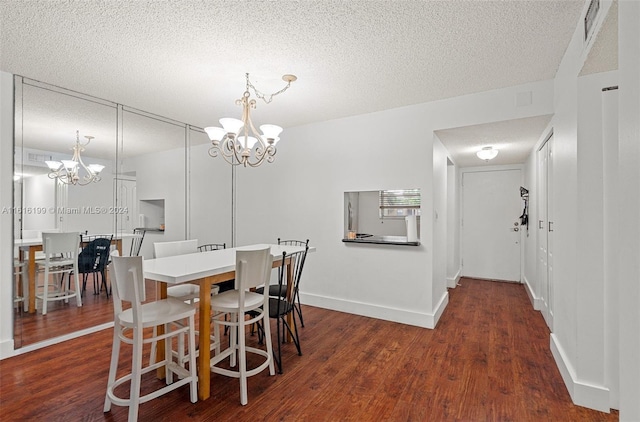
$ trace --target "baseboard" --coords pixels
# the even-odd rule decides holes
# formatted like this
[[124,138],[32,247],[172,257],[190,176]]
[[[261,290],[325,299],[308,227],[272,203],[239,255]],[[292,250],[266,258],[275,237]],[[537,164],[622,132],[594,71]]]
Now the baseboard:
[[603,412],[610,413],[609,400],[609,389],[603,386],[591,384],[578,380],[575,371],[555,334],[551,333],[550,346],[551,351],[564,382],[574,404]]
[[529,281],[526,276],[523,275],[523,280],[525,285],[525,289],[529,297],[531,304],[532,302],[533,309],[539,311],[543,309],[543,300],[536,295]]
[[439,302],[434,313],[431,314],[386,307],[365,303],[300,292],[301,302],[308,305],[343,312],[374,318],[406,324],[432,329],[436,326],[438,320],[442,314],[448,303],[448,293],[445,293]]
[[9,355],[2,354],[2,359],[23,354],[49,346],[96,332],[113,327],[114,325],[113,321],[107,323],[81,330],[61,336],[25,346],[11,351]]
[[447,287],[450,288],[455,288],[457,285],[461,276],[461,270],[460,267],[454,277],[447,277]]
[[14,343],[13,339],[11,339],[0,342],[0,360],[10,357],[14,355]]

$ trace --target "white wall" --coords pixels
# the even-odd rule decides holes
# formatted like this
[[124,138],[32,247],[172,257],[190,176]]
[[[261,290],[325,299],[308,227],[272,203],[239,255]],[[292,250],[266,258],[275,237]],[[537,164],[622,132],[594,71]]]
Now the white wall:
[[[302,302],[334,309],[433,328],[446,302],[446,258],[437,264],[445,267],[434,269],[434,249],[445,251],[447,243],[438,232],[440,225],[434,223],[434,202],[441,216],[446,215],[446,155],[438,160],[438,191],[436,199],[433,174],[434,159],[433,130],[444,129],[552,113],[552,82],[546,81],[445,100],[291,128],[283,133],[275,163],[255,169],[238,168],[238,243],[268,242],[280,237],[309,238],[317,250],[307,261],[301,290]],[[398,188],[398,185],[421,188],[422,200],[421,247],[414,247],[350,244],[343,243],[344,192]],[[533,90],[534,104],[526,107],[516,107],[516,93]],[[434,271],[438,271],[438,280],[434,282]]]
[[[9,212],[1,212],[0,218],[0,358],[12,355],[14,345],[13,338],[13,267],[12,263],[13,255],[13,214]],[[10,210],[13,206],[13,123],[14,119],[13,106],[13,75],[0,71],[0,208]]]
[[619,0],[619,6],[619,116],[619,179],[623,185],[623,194],[619,196],[620,220],[624,225],[620,233],[619,277],[620,337],[620,421],[636,421],[640,420],[640,335],[640,169],[640,1]]
[[[616,84],[618,77],[615,72],[578,77],[587,56],[589,46],[584,46],[582,28],[579,24],[562,62],[555,80],[555,115],[552,121],[554,136],[553,180],[552,193],[554,232],[554,270],[553,293],[554,323],[551,338],[551,349],[572,399],[577,404],[608,412],[611,402],[606,377],[607,360],[605,348],[607,316],[605,312],[606,283],[603,268],[604,256],[603,199],[604,195],[602,149],[602,87]],[[637,56],[637,51],[632,53],[620,44],[619,60],[630,54]],[[601,22],[609,9],[611,2],[602,2]],[[621,375],[625,372],[625,363],[621,360]]]
[[[433,209],[431,216],[433,223],[433,239],[432,243],[433,251],[432,290],[434,305],[434,309],[442,311],[448,302],[447,283],[447,258],[448,242],[447,238],[448,204],[447,198],[448,186],[447,175],[448,177],[447,163],[449,158],[447,150],[434,133],[433,138]],[[429,218],[429,214],[425,213],[425,218]],[[439,314],[435,320],[439,319]]]
[[[578,126],[577,137],[578,141],[577,156],[577,223],[576,252],[579,265],[575,267],[576,287],[577,346],[579,351],[575,361],[576,372],[583,381],[603,389],[603,396],[608,397],[608,388],[605,382],[605,306],[604,253],[603,158],[602,105],[602,89],[617,84],[617,71],[578,77]],[[608,410],[609,401],[602,405]],[[589,353],[581,352],[588,349]]]
[[460,258],[460,204],[459,197],[460,193],[457,166],[450,161],[447,166],[447,232],[446,236],[447,240],[447,288],[455,288],[459,279],[461,271]]
[[544,143],[552,129],[551,127],[547,127],[533,149],[525,162],[523,173],[524,181],[524,187],[529,190],[529,196],[528,219],[529,223],[528,228],[523,228],[524,232],[523,243],[524,254],[523,267],[523,280],[534,309],[538,310],[542,309],[540,290],[541,288],[537,274],[537,247],[538,199],[539,191],[538,187],[537,160],[537,152]]

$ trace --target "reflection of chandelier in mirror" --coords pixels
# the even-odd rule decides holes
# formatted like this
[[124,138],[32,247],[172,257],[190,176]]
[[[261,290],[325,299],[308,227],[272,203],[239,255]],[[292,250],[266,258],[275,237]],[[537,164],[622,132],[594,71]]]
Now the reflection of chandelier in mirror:
[[494,158],[498,155],[499,150],[496,149],[491,146],[488,146],[483,148],[479,151],[477,151],[476,155],[481,159],[487,161],[488,161]]
[[219,120],[222,127],[208,127],[204,129],[212,142],[212,146],[209,150],[209,155],[216,157],[220,153],[227,162],[233,165],[243,164],[245,166],[257,167],[265,161],[272,163],[276,152],[276,144],[280,140],[279,135],[283,129],[278,126],[270,124],[260,125],[261,134],[258,133],[253,124],[250,114],[250,108],[256,108],[256,99],[249,99],[251,88],[255,95],[266,103],[270,103],[273,97],[287,90],[292,82],[296,81],[297,77],[293,75],[285,75],[281,78],[288,84],[282,89],[266,97],[251,84],[247,72],[246,77],[246,89],[241,99],[236,100],[236,105],[242,105],[243,111],[241,120],[233,118],[223,118]]
[[[71,160],[51,161],[45,161],[50,170],[48,176],[53,179],[56,179],[66,184],[81,185],[86,185],[92,182],[97,182],[101,180],[99,176],[100,172],[104,169],[104,166],[99,164],[92,164],[86,165],[82,160],[81,153],[94,137],[85,135],[86,143],[81,143],[79,139],[79,130],[76,133],[76,143],[73,148],[73,156]],[[85,173],[80,177],[80,172]]]

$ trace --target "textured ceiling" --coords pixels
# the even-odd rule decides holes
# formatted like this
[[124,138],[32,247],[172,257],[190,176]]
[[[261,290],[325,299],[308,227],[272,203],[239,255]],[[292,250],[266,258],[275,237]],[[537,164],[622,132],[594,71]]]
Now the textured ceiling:
[[[534,117],[517,119],[507,121],[476,125],[451,129],[435,131],[435,133],[455,159],[458,166],[463,167],[468,167],[488,165],[499,165],[519,163],[524,163],[530,152],[551,120],[552,114]],[[487,162],[478,158],[475,153],[487,145],[499,150],[497,157]]]
[[533,1],[243,1],[4,1],[0,3],[1,34],[0,69],[203,127],[216,123],[221,116],[239,116],[240,110],[233,102],[244,92],[246,71],[258,89],[268,94],[283,87],[282,74],[293,73],[299,78],[287,92],[275,98],[270,105],[259,102],[253,118],[258,124],[270,122],[287,127],[553,78],[583,9],[583,0]]

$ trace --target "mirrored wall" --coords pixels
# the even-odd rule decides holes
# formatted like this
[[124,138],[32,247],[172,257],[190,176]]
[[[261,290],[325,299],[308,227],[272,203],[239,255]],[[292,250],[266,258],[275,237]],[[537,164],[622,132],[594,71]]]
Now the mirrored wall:
[[[140,253],[147,259],[153,258],[153,242],[198,238],[199,243],[227,243],[230,247],[232,239],[232,170],[228,164],[207,155],[210,143],[205,133],[199,128],[113,102],[16,76],[15,82],[15,139],[14,206],[20,210],[14,217],[14,236],[17,246],[29,239],[38,239],[43,231],[61,231],[110,235],[121,241],[113,243],[125,256],[130,254],[131,235],[136,228],[147,229]],[[93,281],[90,274],[81,308],[75,307],[74,299],[49,309],[47,315],[41,316],[40,303],[25,299],[23,312],[15,312],[14,339],[17,348],[110,322],[113,314],[111,297],[107,297],[104,290],[94,292]],[[99,180],[83,186],[65,183],[52,176],[46,161],[71,160],[77,135],[83,144],[88,136],[92,137],[81,153],[83,163],[104,165]],[[15,248],[14,256],[28,260],[28,247]],[[28,297],[28,287],[17,283],[15,288]]]

